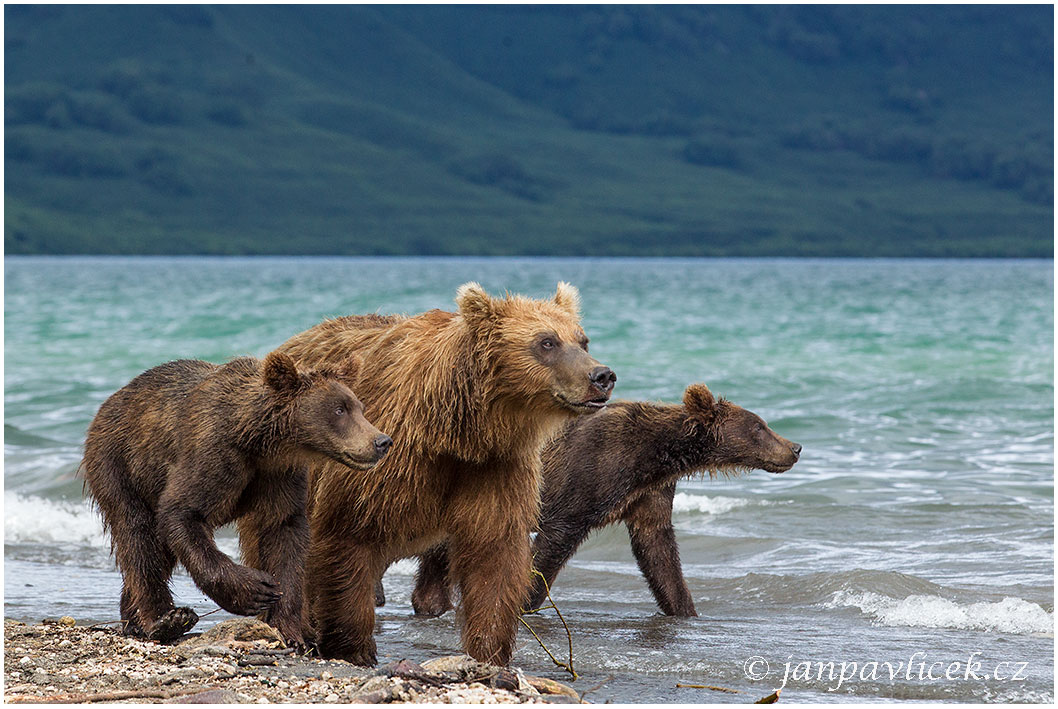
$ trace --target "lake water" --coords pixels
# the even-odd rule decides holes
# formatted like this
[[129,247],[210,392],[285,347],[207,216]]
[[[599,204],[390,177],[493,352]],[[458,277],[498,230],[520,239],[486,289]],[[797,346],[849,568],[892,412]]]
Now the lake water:
[[[778,433],[805,446],[801,461],[786,474],[681,482],[674,513],[683,564],[700,618],[676,620],[659,615],[619,526],[594,534],[558,578],[553,595],[572,629],[578,688],[596,702],[747,702],[783,686],[783,701],[1053,701],[1053,488],[1054,454],[1053,265],[1052,261],[730,260],[6,258],[5,263],[5,616],[29,621],[69,614],[86,623],[117,619],[120,582],[98,519],[82,499],[76,472],[86,428],[102,401],[139,372],[173,358],[200,358],[219,362],[243,354],[262,356],[295,333],[335,314],[452,309],[456,287],[475,279],[491,290],[547,297],[561,278],[580,287],[592,355],[618,372],[617,398],[675,401],[695,381],[763,416]],[[426,658],[459,651],[453,614],[430,620],[412,618],[409,599],[415,565],[405,560],[385,577],[389,601],[379,614],[379,660]],[[563,679],[531,635],[522,631],[514,662],[530,672]],[[174,581],[178,600],[206,613],[216,607],[183,574]],[[553,615],[532,619],[540,636],[560,655],[567,636]],[[740,694],[676,687],[677,683],[724,686]],[[234,536],[221,532],[221,547],[235,553]]]

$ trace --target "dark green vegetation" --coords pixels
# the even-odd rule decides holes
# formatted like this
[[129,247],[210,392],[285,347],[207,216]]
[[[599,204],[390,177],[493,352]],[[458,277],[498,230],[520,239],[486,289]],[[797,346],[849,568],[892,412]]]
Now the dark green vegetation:
[[1049,6],[677,6],[319,7],[5,6],[5,253],[60,253],[1053,256],[1053,9]]

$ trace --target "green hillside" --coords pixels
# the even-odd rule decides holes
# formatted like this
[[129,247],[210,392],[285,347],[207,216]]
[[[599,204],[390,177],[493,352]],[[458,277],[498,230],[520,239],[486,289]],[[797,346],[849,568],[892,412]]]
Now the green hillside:
[[1053,256],[1053,9],[1049,6],[220,6],[5,6],[5,253],[734,255]]

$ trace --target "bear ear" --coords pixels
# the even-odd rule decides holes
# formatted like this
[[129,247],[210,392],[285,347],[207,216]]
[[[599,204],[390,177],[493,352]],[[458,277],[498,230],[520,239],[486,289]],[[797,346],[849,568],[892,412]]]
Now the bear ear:
[[563,281],[558,283],[554,301],[558,306],[566,310],[572,315],[576,317],[580,317],[580,297],[578,289],[575,286]]
[[697,383],[686,388],[683,398],[683,402],[689,414],[702,421],[709,422],[714,418],[717,412],[717,403],[712,393],[705,384]]
[[280,352],[272,352],[265,359],[263,367],[263,378],[266,384],[277,392],[282,393],[293,391],[299,387],[301,379],[300,374],[292,358],[284,353]]
[[358,355],[354,354],[349,357],[340,368],[337,373],[339,379],[351,387],[357,382],[362,366],[362,358]]
[[477,282],[468,282],[459,287],[455,299],[461,314],[466,322],[474,327],[480,325],[491,319],[494,314],[494,304],[492,299]]

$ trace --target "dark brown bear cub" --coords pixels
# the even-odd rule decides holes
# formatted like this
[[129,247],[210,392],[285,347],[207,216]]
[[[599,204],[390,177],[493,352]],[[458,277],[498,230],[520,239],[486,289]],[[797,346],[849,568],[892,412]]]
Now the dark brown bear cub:
[[[328,458],[353,468],[370,468],[384,455],[392,441],[364,418],[361,403],[341,380],[354,381],[359,360],[349,360],[342,371],[299,371],[287,355],[272,352],[264,361],[241,357],[221,366],[194,360],[173,361],[144,372],[104,402],[88,430],[82,467],[86,487],[100,510],[124,579],[119,610],[127,633],[160,641],[174,640],[198,622],[191,608],[175,608],[168,583],[177,560],[188,570],[198,587],[227,611],[242,615],[261,615],[293,646],[303,646],[302,582],[309,535],[306,513],[307,468]],[[219,551],[212,537],[215,528],[237,520],[244,567]]]
[[[627,523],[634,555],[662,611],[667,615],[694,616],[696,612],[680,566],[679,554],[671,519],[676,480],[702,472],[731,474],[756,468],[779,474],[797,463],[802,447],[774,433],[759,416],[723,399],[717,401],[704,384],[695,384],[686,389],[682,406],[616,401],[596,415],[572,421],[542,453],[543,480],[541,517],[533,549],[533,564],[551,586],[561,569],[592,530],[620,521]],[[413,600],[417,614],[437,615],[450,608],[444,547],[436,547],[423,556]],[[529,608],[539,607],[547,594],[543,581],[536,576],[529,596]]]

